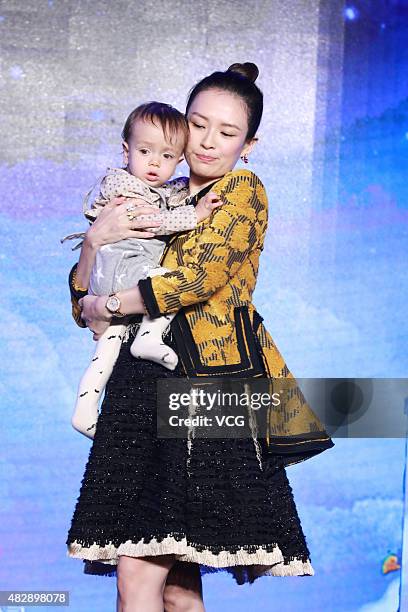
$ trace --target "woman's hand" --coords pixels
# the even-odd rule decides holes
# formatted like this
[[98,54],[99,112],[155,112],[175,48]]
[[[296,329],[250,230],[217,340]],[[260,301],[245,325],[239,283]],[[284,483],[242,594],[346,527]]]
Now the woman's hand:
[[[161,221],[159,215],[156,220],[138,220],[137,217],[144,215],[151,215],[158,212],[156,208],[147,205],[134,207],[130,214],[126,207],[135,201],[122,197],[119,198],[115,198],[105,205],[95,221],[86,233],[85,239],[93,248],[97,249],[106,244],[110,244],[128,238],[150,238],[156,236],[153,232],[143,229],[161,226]],[[133,217],[131,220],[129,216]]]
[[81,310],[81,317],[84,321],[89,329],[93,332],[93,338],[95,341],[99,340],[102,335],[109,326],[113,315],[107,310],[105,306],[108,296],[101,296],[87,295],[79,300],[78,303]]

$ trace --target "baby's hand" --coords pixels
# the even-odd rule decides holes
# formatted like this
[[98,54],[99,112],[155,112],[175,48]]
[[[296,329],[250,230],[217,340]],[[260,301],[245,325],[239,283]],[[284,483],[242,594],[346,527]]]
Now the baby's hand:
[[196,205],[195,210],[197,215],[197,219],[198,223],[205,219],[218,207],[223,204],[218,195],[213,192],[209,192],[209,193],[198,201],[200,202]]

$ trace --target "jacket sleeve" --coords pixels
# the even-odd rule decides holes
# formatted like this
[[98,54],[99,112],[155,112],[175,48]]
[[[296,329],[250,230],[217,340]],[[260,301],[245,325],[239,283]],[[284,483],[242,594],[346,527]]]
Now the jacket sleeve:
[[205,225],[198,235],[194,233],[182,244],[183,264],[176,270],[163,275],[141,280],[138,285],[147,310],[150,316],[154,317],[178,311],[182,307],[189,306],[206,300],[221,287],[225,286],[251,252],[255,249],[263,247],[263,239],[267,223],[267,199],[264,187],[256,175],[249,170],[238,170],[227,174],[213,186],[212,191],[218,194],[223,202],[204,223]]
[[197,216],[194,205],[180,206],[180,207],[168,210],[160,210],[150,215],[140,215],[137,220],[149,220],[160,217],[161,222],[160,226],[151,228],[153,233],[156,235],[170,235],[176,233],[193,229],[197,226]]
[[69,274],[69,286],[71,298],[72,314],[73,317],[78,326],[82,328],[86,328],[87,327],[85,323],[81,318],[81,310],[78,303],[79,299],[87,295],[87,291],[83,290],[79,290],[75,285],[75,275],[77,267],[77,262],[72,268]]

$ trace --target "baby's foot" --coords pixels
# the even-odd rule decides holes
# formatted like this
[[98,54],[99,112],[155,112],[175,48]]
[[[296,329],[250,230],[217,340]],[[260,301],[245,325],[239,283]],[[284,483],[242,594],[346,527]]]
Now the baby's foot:
[[178,356],[171,348],[162,342],[152,344],[150,339],[149,343],[142,341],[144,340],[137,335],[130,348],[130,351],[133,356],[137,358],[149,360],[162,365],[168,369],[173,371],[176,367],[178,362]]
[[92,407],[81,405],[77,406],[71,419],[71,423],[73,428],[87,437],[93,439],[95,434],[98,417],[98,410],[97,405]]
[[91,439],[93,439],[95,434],[96,426],[96,422],[91,424],[88,422],[86,423],[80,420],[78,420],[73,417],[71,420],[71,423],[74,429]]

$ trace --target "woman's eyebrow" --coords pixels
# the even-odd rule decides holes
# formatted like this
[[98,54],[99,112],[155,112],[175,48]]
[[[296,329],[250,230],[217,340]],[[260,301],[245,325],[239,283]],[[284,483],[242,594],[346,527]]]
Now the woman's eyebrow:
[[208,121],[208,118],[205,116],[197,112],[194,112],[190,114],[195,115],[196,115],[205,120]]
[[[234,124],[226,123],[225,122],[220,125],[224,126],[234,128],[238,130],[239,132],[242,129]],[[194,112],[190,115],[196,115],[205,120],[208,121],[208,118],[205,116],[197,112]]]
[[239,132],[241,129],[241,128],[233,124],[227,123],[222,123],[221,125],[226,127],[230,127],[238,130]]

